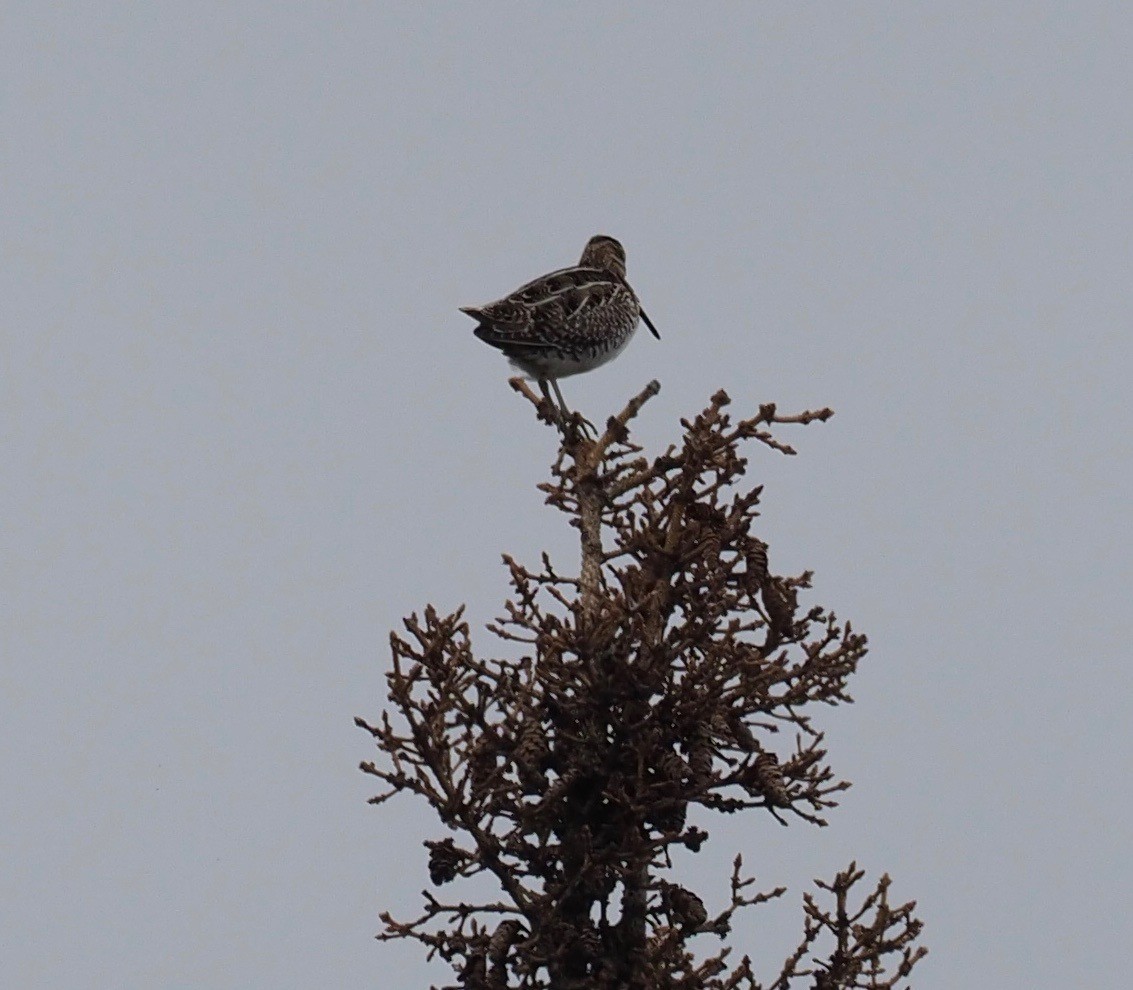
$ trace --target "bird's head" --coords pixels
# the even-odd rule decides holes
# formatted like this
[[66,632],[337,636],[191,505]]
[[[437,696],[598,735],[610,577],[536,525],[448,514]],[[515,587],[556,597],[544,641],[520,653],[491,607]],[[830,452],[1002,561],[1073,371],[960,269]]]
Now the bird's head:
[[581,256],[580,265],[611,272],[624,280],[626,276],[626,257],[624,248],[619,241],[607,235],[596,235],[589,240]]
[[[610,272],[625,283],[626,279],[626,257],[624,248],[615,238],[600,234],[591,238],[584,249],[580,262],[581,266]],[[643,309],[639,309],[641,317],[656,338],[660,339],[659,333]]]

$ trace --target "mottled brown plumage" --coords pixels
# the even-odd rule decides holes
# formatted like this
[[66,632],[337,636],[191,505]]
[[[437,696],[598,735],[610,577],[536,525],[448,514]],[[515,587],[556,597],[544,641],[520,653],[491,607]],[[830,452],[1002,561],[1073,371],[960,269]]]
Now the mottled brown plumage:
[[547,386],[552,384],[558,397],[560,421],[565,424],[569,416],[556,379],[589,371],[615,358],[625,348],[642,319],[659,340],[659,335],[626,280],[625,253],[621,244],[611,236],[597,235],[589,240],[577,265],[551,272],[523,285],[502,299],[477,307],[463,307],[461,311],[478,321],[475,336],[501,351],[518,370],[539,381],[545,397],[554,405]]

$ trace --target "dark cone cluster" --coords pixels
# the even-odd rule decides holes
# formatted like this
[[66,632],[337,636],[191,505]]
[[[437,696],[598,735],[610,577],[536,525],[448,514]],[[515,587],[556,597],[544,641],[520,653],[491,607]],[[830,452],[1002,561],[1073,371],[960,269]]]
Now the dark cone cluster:
[[[534,569],[505,556],[513,591],[492,631],[511,648],[507,657],[486,658],[473,651],[462,611],[445,617],[429,607],[392,638],[389,707],[377,724],[357,721],[373,735],[384,758],[362,768],[384,782],[375,804],[404,791],[427,800],[452,837],[426,842],[433,885],[482,874],[494,879],[499,899],[442,901],[426,891],[422,916],[404,922],[385,915],[385,938],[413,938],[451,964],[459,987],[577,990],[717,990],[761,987],[747,958],[729,964],[727,946],[697,955],[689,941],[700,934],[726,938],[734,911],[779,897],[784,890],[755,891],[737,859],[730,890],[715,908],[672,876],[674,859],[700,850],[709,833],[695,824],[708,812],[761,811],[779,821],[821,824],[846,784],[830,768],[812,710],[850,700],[846,684],[866,650],[866,638],[821,606],[799,606],[812,575],[776,575],[758,529],[760,487],[745,487],[745,443],[793,454],[769,433],[770,425],[826,419],[828,410],[783,418],[766,405],[755,418],[732,421],[722,391],[685,429],[681,443],[650,459],[630,439],[628,424],[658,387],[653,382],[593,439],[568,433],[543,492],[580,532],[581,564],[576,574],[560,573],[547,557]],[[808,985],[890,987],[919,959],[912,905],[889,909],[885,881],[859,907],[820,916],[808,898],[806,938],[769,987]],[[846,953],[859,960],[873,982],[846,982]],[[844,899],[861,876],[852,870],[828,893]]]

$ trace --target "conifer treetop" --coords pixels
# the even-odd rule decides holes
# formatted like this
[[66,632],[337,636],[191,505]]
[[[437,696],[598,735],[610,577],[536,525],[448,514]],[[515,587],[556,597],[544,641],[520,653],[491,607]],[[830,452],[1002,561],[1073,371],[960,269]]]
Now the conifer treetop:
[[[544,554],[537,568],[504,556],[512,591],[501,616],[487,627],[510,656],[485,658],[474,651],[463,608],[445,617],[429,606],[391,637],[388,706],[377,723],[355,720],[373,736],[383,759],[361,765],[383,785],[372,804],[405,792],[425,799],[448,834],[425,840],[432,886],[490,877],[498,897],[445,900],[425,889],[422,914],[405,921],[384,913],[382,939],[412,938],[451,964],[459,986],[468,990],[690,990],[897,987],[924,953],[913,903],[890,906],[886,876],[866,895],[856,894],[863,875],[854,864],[804,899],[804,934],[796,952],[768,973],[745,956],[732,962],[728,938],[735,912],[781,897],[785,888],[759,890],[737,855],[728,892],[716,901],[675,882],[673,856],[696,854],[708,839],[704,812],[765,814],[776,822],[822,825],[848,783],[834,774],[814,712],[851,700],[846,684],[866,652],[866,638],[821,605],[799,608],[799,595],[811,589],[811,572],[788,576],[773,573],[767,544],[757,534],[761,487],[744,487],[746,443],[793,455],[770,427],[827,420],[829,408],[788,416],[765,404],[753,418],[732,420],[723,390],[684,427],[681,441],[651,459],[632,439],[629,425],[660,386],[652,381],[598,432],[568,422],[543,495],[579,532],[579,568],[564,572]],[[558,422],[547,403],[518,378],[511,383],[549,424]]]

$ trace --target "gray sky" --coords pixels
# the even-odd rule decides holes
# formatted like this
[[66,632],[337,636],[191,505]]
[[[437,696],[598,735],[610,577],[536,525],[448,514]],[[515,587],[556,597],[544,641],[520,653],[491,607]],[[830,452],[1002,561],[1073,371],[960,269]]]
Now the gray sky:
[[766,482],[764,530],[777,571],[816,570],[816,597],[869,634],[874,649],[854,685],[857,705],[820,715],[836,769],[856,783],[824,831],[751,817],[712,822],[710,852],[694,860],[703,890],[719,901],[736,850],[768,885],[790,884],[785,910],[751,915],[738,940],[769,978],[800,927],[800,893],[853,858],[919,904],[930,949],[917,988],[1118,986],[1132,941],[1130,661],[1131,247],[1133,16],[1126,5],[1023,3],[659,6],[275,4],[9,5],[0,39],[2,181],[3,661],[0,671],[0,948],[11,987],[421,987],[443,975],[411,949],[372,942],[382,907],[411,912],[426,878],[420,839],[441,834],[409,801],[374,810],[357,763],[373,753],[350,719],[382,708],[388,630],[421,604],[467,604],[475,627],[494,616],[507,589],[498,554],[576,560],[572,534],[537,493],[554,441],[506,386],[507,369],[455,307],[495,298],[542,271],[572,262],[591,233],[613,233],[628,247],[630,276],[664,340],[642,334],[614,365],[563,385],[568,401],[602,417],[653,376],[664,385],[638,426],[655,450],[721,386],[746,413],[763,401],[837,409],[830,424],[784,431],[799,458],[752,451],[751,480]]

